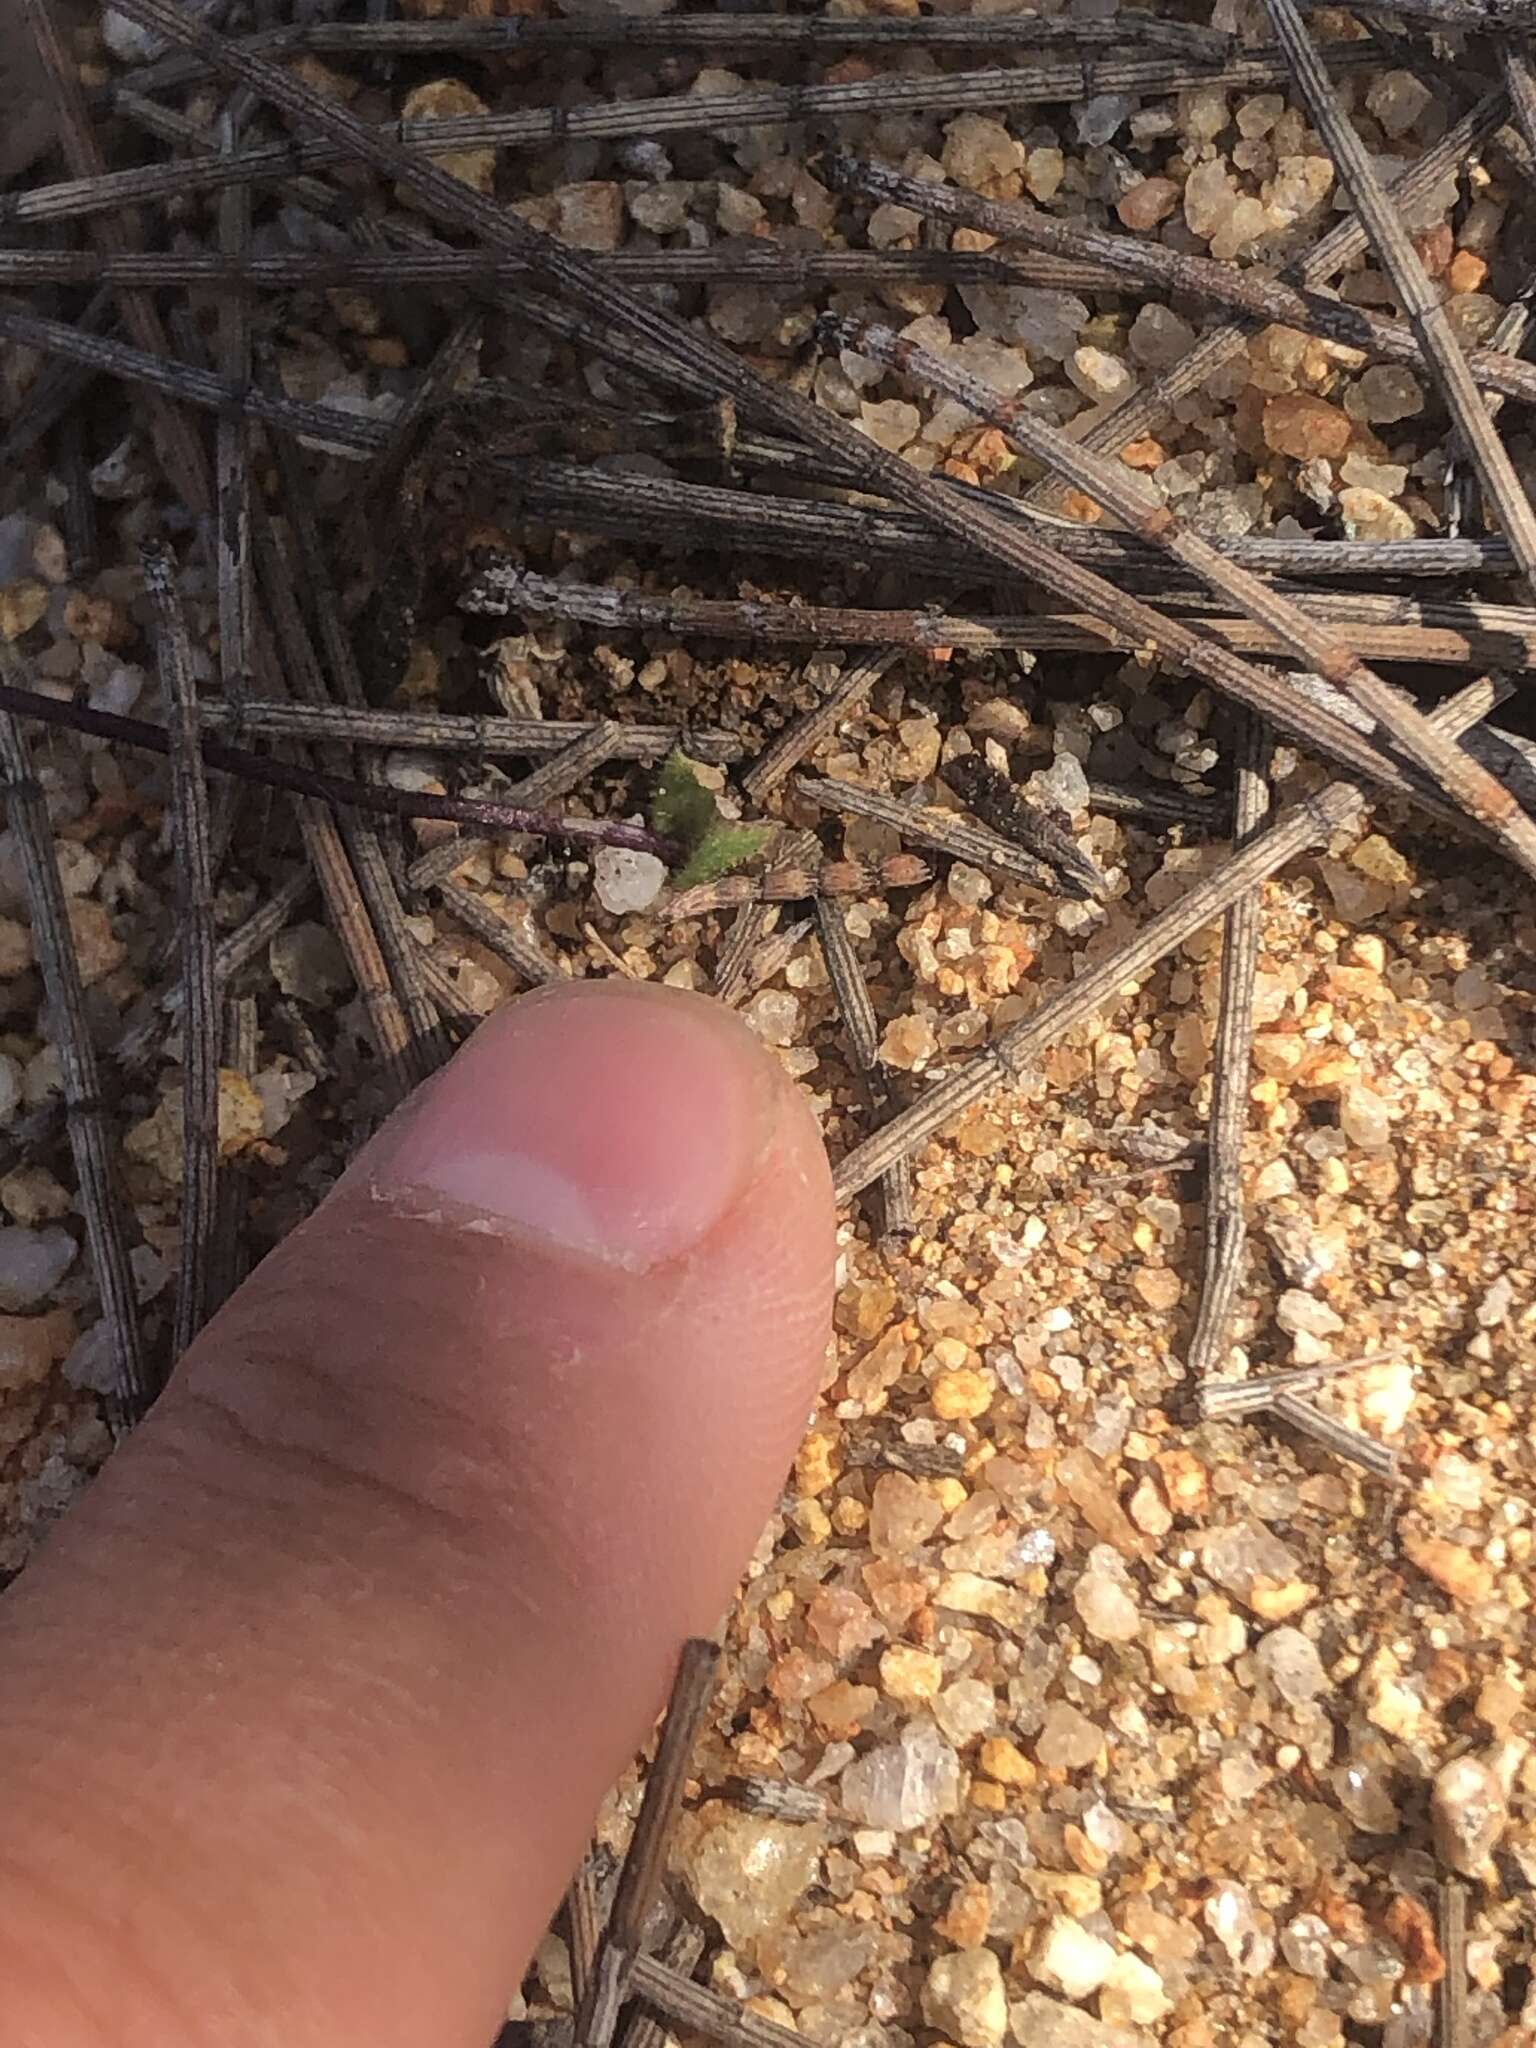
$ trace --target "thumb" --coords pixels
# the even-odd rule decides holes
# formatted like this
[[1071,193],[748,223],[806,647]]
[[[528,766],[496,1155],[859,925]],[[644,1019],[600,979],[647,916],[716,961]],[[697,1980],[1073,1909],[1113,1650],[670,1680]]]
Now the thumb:
[[183,2048],[183,2044],[483,2048],[578,1855],[600,1796],[648,1732],[685,1634],[712,1631],[772,1503],[814,1394],[827,1333],[833,1254],[830,1177],[811,1117],[782,1074],[730,1014],[700,999],[631,983],[547,991],[504,1010],[380,1133],[329,1198],[210,1323],[155,1411],[0,1609],[0,1753],[10,1780],[0,1861],[0,1959],[9,2041],[52,2048]]

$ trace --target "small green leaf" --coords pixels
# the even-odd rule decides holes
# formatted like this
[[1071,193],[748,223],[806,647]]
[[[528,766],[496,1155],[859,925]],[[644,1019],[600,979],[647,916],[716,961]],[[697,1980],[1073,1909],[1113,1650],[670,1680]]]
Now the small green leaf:
[[672,879],[679,889],[718,879],[734,871],[761,852],[771,836],[773,827],[765,825],[742,825],[716,819],[692,847],[690,857],[684,868]]
[[691,853],[715,823],[718,815],[713,793],[700,782],[695,765],[681,750],[674,748],[661,768],[651,808],[651,824],[658,833],[677,840]]

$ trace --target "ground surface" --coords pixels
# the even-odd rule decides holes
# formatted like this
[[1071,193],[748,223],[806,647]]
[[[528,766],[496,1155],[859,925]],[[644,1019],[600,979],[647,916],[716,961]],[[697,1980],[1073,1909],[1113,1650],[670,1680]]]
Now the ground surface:
[[[1424,2042],[1433,2036],[1440,1886],[1468,1883],[1469,2042],[1530,2039],[1536,1764],[1528,1747],[1536,1297],[1532,915],[1527,884],[1494,856],[1389,804],[1265,888],[1245,1177],[1251,1236],[1227,1375],[1357,1358],[1316,1400],[1401,1456],[1395,1489],[1262,1418],[1200,1423],[1183,1363],[1199,1294],[1201,1178],[1146,1163],[1158,1132],[1201,1144],[1220,969],[1215,925],[915,1154],[912,1230],[882,1237],[873,1201],[844,1221],[835,1355],[803,1450],[727,1625],[727,1674],[675,1850],[679,1897],[709,1919],[711,1982],[823,2044],[1048,2048]],[[1102,905],[940,860],[931,885],[845,903],[896,1098],[908,1101],[1230,857],[1222,837],[1122,820],[1087,799],[1089,781],[1226,799],[1232,734],[1212,696],[1142,659],[960,652],[902,657],[810,756],[816,774],[948,804],[943,764],[978,749],[1040,799],[1062,803],[1108,881]],[[413,545],[428,573],[393,705],[726,728],[750,757],[853,658],[527,618],[489,628],[454,605],[468,549],[491,541],[582,582],[871,606],[966,599],[913,564],[810,564],[558,532],[519,518],[461,421],[438,457]],[[1334,170],[1298,104],[1280,87],[849,122],[843,141],[997,197],[1271,269],[1333,221]],[[871,363],[807,348],[816,310],[874,310],[1077,429],[1220,316],[1189,301],[905,282],[859,290],[668,286],[669,302],[921,466],[1017,494],[1036,474],[959,411]],[[1212,536],[1433,537],[1445,531],[1446,420],[1425,379],[1271,327],[1137,449],[1136,468]],[[109,1450],[96,1399],[109,1363],[83,1235],[13,830],[0,837],[0,1567],[13,1573]],[[168,528],[212,688],[215,594],[119,385],[80,399],[81,443],[48,437],[10,478],[0,534],[0,626],[42,689],[160,720],[136,545]],[[461,158],[462,175],[592,250],[707,249],[744,235],[803,249],[912,246],[916,216],[836,197],[817,176],[816,135],[784,125]],[[314,1203],[388,1099],[348,964],[311,896],[231,987],[255,1003],[222,1082],[222,1148],[258,1255]],[[168,978],[175,936],[163,763],[74,735],[36,740],[96,1043],[110,1053]],[[523,840],[469,858],[456,881],[568,971],[711,987],[731,919],[611,909],[634,879]],[[693,55],[639,51],[500,61],[300,59],[304,75],[372,120],[730,88]],[[447,329],[425,294],[307,289],[262,300],[258,318],[287,391],[388,420]],[[806,904],[770,909],[735,999],[811,1097],[837,1157],[871,1119]],[[181,1221],[180,1035],[161,1024],[149,1059],[110,1071],[145,1329],[164,1352]],[[1495,143],[1410,222],[1464,337],[1486,337],[1529,260],[1529,194]],[[636,388],[498,312],[456,378],[635,413]],[[284,803],[248,790],[220,872],[218,928],[235,932],[302,859]],[[1362,135],[1388,167],[1429,147],[1453,111],[1388,56],[1344,87]],[[513,999],[525,980],[425,892],[405,908],[466,1019]],[[753,814],[818,831],[824,854],[879,861],[903,843],[887,826],[831,815],[790,789]],[[917,53],[739,60],[738,80],[850,78],[965,62]],[[343,551],[354,466],[310,456],[345,603],[363,613],[369,586]],[[398,751],[389,779],[496,795],[500,769]],[[567,799],[597,816],[643,812],[650,771],[610,764]],[[138,61],[137,31],[110,16],[72,46],[94,85]],[[324,241],[296,201],[257,188],[257,253]],[[551,1938],[525,1990],[529,2018],[555,2020],[570,1997],[564,1947]],[[15,345],[0,353],[0,410],[24,418],[43,359]],[[174,201],[153,246],[210,246],[215,201]],[[619,475],[690,472],[667,448],[624,449],[582,458]],[[779,1817],[722,1796],[739,1777],[802,1789]],[[1274,766],[1281,801],[1322,784],[1322,768],[1284,748]],[[525,403],[474,415],[527,453]],[[1368,257],[1345,280],[1353,304],[1392,303]],[[98,524],[94,550],[64,536],[85,489]],[[208,85],[166,95],[205,122],[219,103]],[[107,129],[115,162],[148,148],[122,122]],[[1511,450],[1528,473],[1532,447],[1512,406]],[[621,1844],[635,1786],[603,1820]],[[277,472],[258,449],[255,478],[281,504]]]

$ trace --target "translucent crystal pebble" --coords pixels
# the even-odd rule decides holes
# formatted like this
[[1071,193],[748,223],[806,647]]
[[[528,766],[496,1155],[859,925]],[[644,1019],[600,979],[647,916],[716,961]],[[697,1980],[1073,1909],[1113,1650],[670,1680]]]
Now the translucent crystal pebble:
[[1283,1626],[1271,1630],[1259,1641],[1255,1653],[1256,1661],[1278,1693],[1291,1704],[1307,1704],[1329,1689],[1329,1681],[1315,1645],[1298,1628]]
[[1000,2048],[1008,2029],[1008,2008],[999,1958],[986,1947],[939,1955],[931,1965],[922,1996],[924,2018],[963,2048]]
[[1133,109],[1135,102],[1124,94],[1097,94],[1073,107],[1073,118],[1078,140],[1088,147],[1099,146],[1112,140]]
[[1048,1707],[1043,1725],[1035,1743],[1036,1756],[1042,1765],[1069,1769],[1082,1768],[1095,1762],[1103,1747],[1103,1737],[1099,1728],[1078,1709],[1066,1701],[1056,1701]]
[[869,1528],[870,1546],[878,1554],[904,1557],[934,1536],[943,1518],[943,1508],[928,1490],[904,1473],[890,1472],[881,1475],[873,1490]]
[[1128,339],[1131,354],[1137,362],[1151,369],[1165,369],[1186,355],[1195,342],[1195,330],[1169,307],[1149,302],[1140,309],[1131,327]]
[[1098,1640],[1109,1642],[1128,1642],[1136,1636],[1140,1627],[1140,1617],[1136,1603],[1124,1580],[1108,1574],[1085,1573],[1073,1588],[1073,1603],[1087,1633]]
[[1316,1914],[1302,1913],[1297,1915],[1280,1931],[1279,1947],[1286,1964],[1299,1974],[1321,1979],[1327,1975],[1329,1967],[1331,1932],[1326,1921]]
[[905,1831],[921,1828],[958,1809],[961,1773],[956,1753],[931,1723],[919,1722],[905,1728],[898,1742],[882,1746],[849,1764],[841,1779],[842,1803],[849,1818],[859,1825]]
[[1258,1977],[1268,1970],[1274,1960],[1275,1942],[1267,1927],[1260,1922],[1246,1887],[1233,1882],[1224,1882],[1217,1886],[1205,1903],[1204,1916],[1208,1927],[1241,1973]]
[[1065,1915],[1057,1915],[1049,1924],[1030,1963],[1031,1973],[1039,1983],[1075,2002],[1086,1999],[1102,1986],[1115,1960],[1116,1948]]
[[65,1276],[77,1256],[77,1244],[68,1231],[55,1224],[33,1230],[19,1227],[0,1227],[0,1312],[17,1315],[43,1303]]
[[1353,1145],[1363,1150],[1380,1151],[1390,1144],[1391,1129],[1387,1105],[1376,1091],[1358,1083],[1346,1090],[1340,1102],[1340,1126]]
[[1341,1807],[1353,1822],[1368,1833],[1394,1834],[1401,1825],[1401,1812],[1392,1794],[1389,1774],[1379,1763],[1355,1758],[1334,1772],[1333,1783]]
[[1071,753],[1060,753],[1048,769],[1038,771],[1029,777],[1024,792],[1029,801],[1050,807],[1069,815],[1075,814],[1088,804],[1089,785],[1081,763]]
[[1023,2048],[1147,2048],[1148,2036],[1135,2028],[1107,2021],[1042,1991],[1031,1991],[1011,2007],[1012,2039]]
[[656,855],[627,848],[604,847],[596,854],[593,865],[595,891],[603,909],[613,915],[643,912],[655,902],[667,878],[667,867]]
[[1432,1789],[1431,1815],[1436,1853],[1447,1866],[1467,1876],[1477,1876],[1500,1839],[1510,1818],[1502,1781],[1491,1766],[1477,1757],[1467,1756],[1452,1760],[1437,1773]]
[[819,1874],[823,1837],[818,1826],[797,1826],[762,1816],[728,1810],[682,1850],[684,1876],[700,1908],[719,1923],[729,1945],[738,1948],[785,1920]]
[[997,1699],[992,1686],[976,1678],[960,1678],[945,1688],[934,1702],[932,1711],[945,1736],[958,1748],[962,1748],[984,1735],[995,1726],[998,1714]]

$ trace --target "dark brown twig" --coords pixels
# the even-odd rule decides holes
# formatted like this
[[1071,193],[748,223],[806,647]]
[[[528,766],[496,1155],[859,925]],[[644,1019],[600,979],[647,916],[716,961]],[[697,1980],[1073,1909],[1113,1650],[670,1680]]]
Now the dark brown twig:
[[993,767],[981,753],[973,751],[942,764],[940,772],[945,782],[985,825],[1019,845],[1069,878],[1076,887],[1100,899],[1107,893],[1107,880],[1095,861],[1077,842],[1064,822],[1024,799],[1008,777]]
[[[204,736],[200,745],[205,766],[336,807],[350,806],[400,818],[438,818],[502,834],[526,834],[580,844],[613,845],[651,853],[675,863],[681,851],[673,842],[644,828],[618,821],[548,815],[490,801],[397,790],[389,786],[360,783],[291,762],[259,755]],[[0,687],[0,709],[163,755],[170,751],[166,728],[6,685]]]
[[[1246,1230],[1242,1169],[1250,1096],[1255,985],[1257,980],[1263,892],[1261,883],[1237,898],[1225,915],[1218,1018],[1208,1128],[1206,1223],[1199,1310],[1188,1358],[1189,1373],[1199,1383],[1214,1375],[1226,1357],[1234,1304],[1243,1268]],[[1272,738],[1262,721],[1242,713],[1237,742],[1234,847],[1241,851],[1263,830],[1270,815],[1272,793],[1269,777]]]
[[594,1965],[591,1984],[577,2016],[575,2038],[579,2048],[609,2048],[632,1971],[644,1953],[648,1923],[664,1877],[668,1842],[684,1793],[689,1765],[714,1695],[720,1652],[717,1643],[696,1637],[686,1642],[632,1837],[621,1871],[609,1922]]
[[[82,1215],[112,1358],[113,1388],[105,1404],[114,1433],[123,1433],[142,1417],[158,1390],[158,1377],[144,1351],[133,1272],[129,1260],[126,1210],[116,1168],[116,1147],[105,1104],[98,1061],[84,1006],[84,991],[44,793],[36,779],[24,733],[15,718],[0,713],[0,759],[7,822],[14,833],[29,905],[33,944],[42,977],[59,1067]],[[0,675],[18,679],[24,672],[11,646],[0,640]]]
[[[209,1263],[207,1309],[211,1316],[242,1281],[250,1263],[242,1231],[250,1198],[250,1170],[242,1159],[226,1163],[220,1177],[216,1218]],[[225,999],[221,1066],[253,1081],[256,1075],[259,1028],[255,997],[243,996]]]
[[1383,187],[1365,146],[1335,96],[1321,55],[1311,40],[1293,0],[1266,0],[1266,5],[1304,101],[1364,225],[1480,479],[1486,497],[1494,508],[1526,583],[1536,592],[1536,513],[1481,401],[1476,377],[1412,241]]
[[170,818],[175,855],[184,1011],[182,1021],[182,1121],[184,1157],[180,1265],[174,1320],[173,1359],[181,1356],[206,1319],[218,1196],[220,996],[216,976],[209,804],[201,751],[192,649],[177,587],[175,558],[157,544],[144,550],[144,582],[153,613],[157,663],[167,708],[172,791]]

